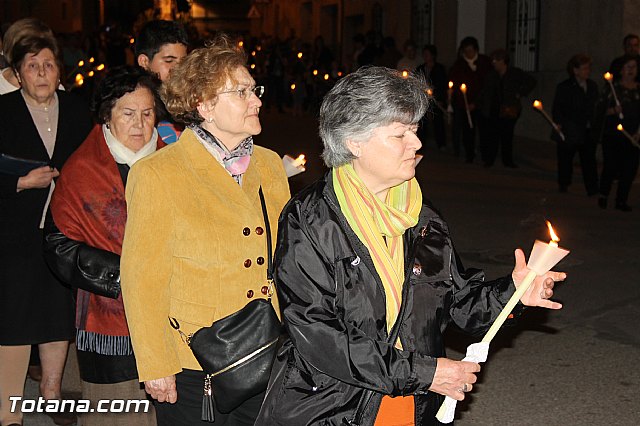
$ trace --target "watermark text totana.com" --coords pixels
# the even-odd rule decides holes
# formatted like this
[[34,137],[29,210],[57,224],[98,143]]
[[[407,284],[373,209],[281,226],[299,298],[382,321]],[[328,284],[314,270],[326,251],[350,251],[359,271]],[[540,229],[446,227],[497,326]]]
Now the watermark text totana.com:
[[75,400],[71,399],[53,400],[48,400],[42,397],[35,399],[24,399],[19,396],[10,396],[11,405],[10,410],[13,413],[17,411],[24,413],[57,413],[61,412],[76,413],[131,413],[148,412],[150,408],[150,401],[145,399],[143,400],[130,400],[116,399],[110,400],[106,399],[98,400],[94,408],[89,400],[83,399]]

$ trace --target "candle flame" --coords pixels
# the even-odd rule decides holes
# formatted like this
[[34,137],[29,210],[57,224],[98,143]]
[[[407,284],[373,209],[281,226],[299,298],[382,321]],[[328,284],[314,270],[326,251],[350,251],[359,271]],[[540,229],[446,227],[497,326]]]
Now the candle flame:
[[80,67],[84,66],[84,61],[82,60],[81,59],[78,63],[78,67]]
[[318,70],[316,69],[313,70],[313,75],[316,76],[318,75]]
[[83,79],[83,78],[82,74],[78,73],[77,75],[76,73],[75,79],[76,83]]
[[460,90],[464,93],[466,93],[467,89],[467,87],[465,83],[462,83],[460,87]]
[[238,43],[238,45],[241,49],[244,45],[244,43],[241,39]]
[[300,154],[296,159],[296,162],[301,165],[304,166],[306,163],[306,159],[304,154]]
[[255,50],[251,52],[251,56],[256,56],[256,51]]
[[295,90],[296,88],[295,82],[293,85],[292,83],[290,87],[292,89],[290,90]]
[[426,92],[428,96],[432,96],[433,94],[433,90],[429,88]]
[[611,73],[610,72],[606,72],[604,75],[604,79],[608,81],[611,81],[613,77]]
[[103,64],[101,64],[97,66],[96,69],[98,71],[102,71],[105,67],[105,65]]
[[410,73],[406,70],[403,70],[402,72],[402,76],[403,78],[407,78],[409,74]]
[[338,77],[342,77],[343,73],[340,71],[337,73]]
[[94,71],[92,70],[88,72],[88,76],[91,77],[95,76],[94,75]]
[[251,64],[250,67],[251,69],[255,69],[256,68],[256,64]]
[[133,38],[130,38],[129,42],[131,43],[129,44],[134,44],[135,42],[135,38],[131,37]]
[[448,85],[449,89],[452,89],[454,84],[453,81],[449,81]]
[[623,124],[618,124],[617,126],[617,130],[620,131],[624,131],[624,129],[622,125]]
[[303,56],[303,53],[302,52],[298,52],[297,56],[300,60]]
[[95,61],[94,57],[92,57],[89,59],[89,63],[93,63]]
[[543,108],[542,104],[543,103],[538,100],[534,100],[533,105],[534,108],[540,110]]
[[557,244],[560,240],[556,233],[555,232],[550,222],[547,219],[546,223],[548,227],[550,236],[551,238],[551,242],[555,243],[557,246]]
[[329,78],[329,74],[324,74],[324,80],[328,80]]

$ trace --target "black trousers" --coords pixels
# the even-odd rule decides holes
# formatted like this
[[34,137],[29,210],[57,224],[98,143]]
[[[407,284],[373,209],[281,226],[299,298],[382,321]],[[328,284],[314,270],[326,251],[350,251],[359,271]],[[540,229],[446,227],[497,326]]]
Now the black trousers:
[[600,182],[600,194],[605,197],[609,195],[614,179],[618,177],[618,182],[616,194],[616,204],[621,205],[627,204],[629,193],[634,179],[638,171],[640,156],[640,150],[632,145],[623,134],[619,134],[605,136],[603,140],[603,169]]
[[211,423],[201,420],[204,376],[203,371],[189,370],[184,370],[176,375],[176,383],[178,398],[176,404],[154,402],[158,426],[195,426],[199,425],[234,426],[252,426],[255,422],[264,398],[264,392],[246,401],[230,413],[220,413],[216,408],[215,413],[215,422]]
[[470,112],[472,127],[469,126],[469,122],[466,109],[454,108],[453,135],[454,154],[459,155],[461,141],[464,148],[465,158],[466,162],[473,162],[475,157],[476,137],[476,129],[478,125],[477,115],[476,111]]
[[565,189],[572,183],[573,167],[573,160],[576,154],[579,155],[585,188],[588,195],[598,194],[598,180],[596,160],[595,156],[596,146],[595,142],[590,138],[586,138],[587,140],[581,144],[570,144],[563,142],[557,142],[558,180],[558,184],[561,189]]
[[500,118],[493,118],[491,119],[486,119],[481,134],[481,152],[483,163],[488,166],[493,165],[497,157],[498,150],[500,150],[503,165],[508,166],[514,165],[513,156],[513,141],[516,119]]

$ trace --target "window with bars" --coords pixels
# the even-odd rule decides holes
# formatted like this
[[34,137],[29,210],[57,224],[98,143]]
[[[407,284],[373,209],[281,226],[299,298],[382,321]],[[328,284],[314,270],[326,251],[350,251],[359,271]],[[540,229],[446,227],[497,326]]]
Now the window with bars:
[[412,16],[411,29],[411,37],[418,49],[420,53],[423,45],[432,43],[432,26],[433,4],[433,0],[412,0],[411,5]]
[[511,59],[511,64],[526,71],[538,71],[539,35],[540,0],[509,0],[508,7],[508,48]]

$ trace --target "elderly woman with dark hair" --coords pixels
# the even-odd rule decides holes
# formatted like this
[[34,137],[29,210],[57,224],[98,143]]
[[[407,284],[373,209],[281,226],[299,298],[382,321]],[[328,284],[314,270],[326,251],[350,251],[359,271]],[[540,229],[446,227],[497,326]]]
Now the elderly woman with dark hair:
[[[48,269],[42,256],[43,222],[54,180],[67,159],[85,138],[92,126],[87,106],[81,100],[66,92],[56,90],[60,83],[61,64],[59,47],[52,36],[32,34],[16,39],[10,52],[11,66],[21,88],[0,97],[0,153],[29,160],[31,171],[0,169],[0,241],[0,315],[0,421],[3,425],[20,422],[22,417],[20,411],[10,412],[9,396],[22,396],[31,344],[39,344],[42,367],[41,394],[45,399],[59,399],[61,395],[61,380],[67,356],[68,343],[73,337],[72,293],[60,284]],[[69,424],[75,420],[75,416],[61,416],[50,412],[56,422]]]
[[[267,276],[267,232],[259,194],[261,188],[272,225],[289,197],[288,183],[281,160],[273,151],[254,145],[253,137],[261,132],[259,113],[264,88],[257,85],[246,67],[246,56],[232,39],[221,36],[204,47],[191,52],[172,71],[163,88],[163,96],[167,108],[174,118],[188,125],[177,142],[139,163],[132,169],[127,188],[128,218],[122,254],[122,290],[140,381],[144,381],[147,392],[155,399],[158,424],[167,426],[209,424],[201,421],[205,373],[179,332],[171,327],[169,317],[179,321],[181,332],[188,335],[241,309],[251,300],[270,297]],[[215,424],[253,425],[265,391],[260,392],[229,412],[215,412]]]
[[[323,158],[331,170],[325,177],[292,198],[281,214],[275,260],[276,286],[287,335],[271,373],[270,385],[256,425],[422,425],[438,423],[434,416],[445,395],[462,401],[476,380],[479,364],[446,359],[442,334],[450,322],[470,333],[480,334],[490,326],[528,271],[522,250],[516,250],[516,265],[512,275],[488,282],[479,270],[465,270],[456,254],[445,222],[423,199],[415,174],[415,155],[421,144],[416,135],[417,125],[429,103],[421,80],[384,67],[362,68],[339,81],[325,97],[320,112],[320,135],[324,144]],[[552,272],[538,279],[522,299],[523,304],[558,309],[561,305],[547,300],[552,294],[553,282],[564,278],[564,274]]]
[[[43,37],[54,38],[53,32],[45,23],[34,17],[27,17],[14,22],[6,31],[2,37],[2,44],[3,56],[9,65],[12,61],[12,54],[13,46],[22,39],[26,37]],[[0,94],[5,94],[20,89],[20,84],[17,76],[12,67],[8,66],[0,71]]]
[[[46,256],[48,263],[64,283],[77,290],[76,311],[76,344],[82,382],[83,397],[95,404],[101,399],[145,399],[145,393],[139,385],[134,354],[132,348],[120,290],[120,256],[127,217],[125,195],[128,171],[132,165],[165,145],[158,137],[155,127],[158,102],[155,98],[158,80],[139,67],[119,67],[110,71],[98,86],[92,107],[99,123],[69,160],[62,171],[51,204],[52,221],[46,225]],[[83,425],[155,425],[153,410],[136,413],[96,413],[83,416]]]

